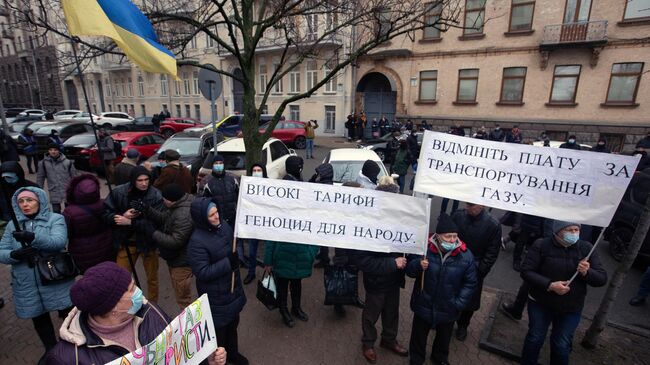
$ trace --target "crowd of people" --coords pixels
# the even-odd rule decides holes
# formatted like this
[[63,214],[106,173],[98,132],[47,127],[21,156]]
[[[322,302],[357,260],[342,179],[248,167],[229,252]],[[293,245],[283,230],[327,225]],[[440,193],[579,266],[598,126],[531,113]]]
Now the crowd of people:
[[[249,364],[238,343],[238,325],[247,301],[243,286],[256,280],[258,239],[248,241],[248,255],[244,255],[244,241],[233,236],[239,190],[238,179],[225,170],[223,155],[208,156],[210,173],[196,183],[175,150],[161,152],[160,163],[139,165],[137,151],[128,151],[125,159],[112,170],[111,179],[117,183],[105,198],[100,197],[101,182],[92,174],[80,174],[53,143],[38,168],[37,183],[27,180],[19,162],[2,162],[0,185],[6,198],[0,199],[0,218],[7,223],[0,245],[0,263],[11,265],[14,302],[18,318],[31,319],[46,350],[44,364],[105,363],[153,340],[169,322],[169,317],[156,305],[159,297],[159,257],[166,263],[179,310],[193,302],[192,285],[195,280],[198,295],[207,294],[220,347],[209,359],[209,364]],[[427,356],[427,336],[434,329],[435,337],[429,357],[434,364],[448,364],[451,338],[465,342],[473,314],[480,308],[483,282],[497,260],[502,242],[502,225],[485,206],[467,203],[463,208],[440,214],[435,230],[430,235],[425,256],[336,249],[331,260],[328,248],[287,242],[264,241],[264,272],[275,275],[280,319],[288,328],[310,320],[302,305],[302,280],[311,276],[314,266],[338,265],[362,271],[366,297],[351,304],[363,308],[361,319],[361,353],[369,363],[377,363],[376,343],[401,357],[408,357],[410,364],[423,364]],[[550,325],[551,363],[568,364],[573,335],[579,323],[588,286],[604,286],[608,279],[597,252],[585,259],[593,244],[581,237],[581,224],[523,215],[520,219],[517,239],[519,268],[523,281],[515,302],[503,304],[502,310],[513,319],[521,320],[524,307],[528,307],[529,328],[522,350],[522,364],[536,364]],[[399,193],[404,191],[406,171],[413,163],[417,141],[413,132],[400,143],[391,169],[400,176],[396,182],[389,176],[379,177],[380,167],[369,159],[355,180],[345,186]],[[47,284],[36,267],[41,257],[68,251],[82,275]],[[409,345],[398,343],[400,289],[405,288],[405,275],[414,278],[410,304],[413,315]],[[286,161],[286,181],[303,181],[304,159],[291,155]],[[310,183],[332,184],[333,167],[325,162],[317,167]],[[518,128],[507,134],[497,128],[479,134],[494,140],[522,142]],[[134,263],[142,259],[146,278],[146,296],[132,278]],[[255,163],[247,174],[267,179],[265,164]],[[57,312],[64,321],[57,337],[49,312]],[[643,304],[650,285],[644,283],[633,305]],[[337,315],[346,314],[343,305],[335,305]],[[378,335],[376,325],[381,316],[382,332]],[[458,125],[450,133],[465,134]],[[106,152],[112,151],[111,141],[105,141]],[[566,281],[577,271],[574,282]],[[242,281],[241,269],[248,269]],[[41,189],[47,181],[48,193]],[[376,128],[391,128],[379,123]]]

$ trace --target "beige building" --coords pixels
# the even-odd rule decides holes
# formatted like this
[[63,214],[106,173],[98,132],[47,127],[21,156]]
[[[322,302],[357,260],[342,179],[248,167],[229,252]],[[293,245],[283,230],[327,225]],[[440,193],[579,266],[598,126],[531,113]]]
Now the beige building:
[[[394,114],[399,119],[426,120],[445,132],[452,124],[459,123],[471,134],[483,125],[490,129],[499,122],[506,129],[518,124],[528,139],[535,139],[545,130],[553,140],[564,140],[569,134],[576,134],[579,142],[593,144],[601,137],[606,137],[613,150],[631,149],[636,141],[650,131],[650,81],[646,73],[650,67],[650,0],[460,0],[466,5],[460,19],[465,29],[454,28],[441,32],[432,27],[416,33],[413,38],[395,39],[364,57],[360,64],[355,98],[357,109],[364,109],[369,118]],[[425,21],[430,22],[440,14],[435,7]]]

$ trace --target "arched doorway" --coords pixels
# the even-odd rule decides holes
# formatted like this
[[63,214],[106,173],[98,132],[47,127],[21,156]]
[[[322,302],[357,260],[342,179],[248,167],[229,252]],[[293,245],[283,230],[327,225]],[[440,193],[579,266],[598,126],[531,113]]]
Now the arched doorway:
[[65,82],[64,82],[67,95],[68,99],[69,108],[72,109],[79,109],[79,103],[77,91],[76,87],[73,81],[71,80],[65,80]]
[[[243,103],[244,95],[243,84],[236,79],[232,79],[233,82],[232,87],[233,99],[233,103],[232,108],[233,112],[243,113],[243,108],[244,101]],[[237,68],[233,70],[233,74],[238,78],[242,78],[243,76],[241,69]]]
[[363,111],[365,112],[368,122],[364,134],[367,139],[371,136],[371,121],[375,118],[379,119],[384,115],[390,122],[394,119],[396,112],[396,108],[397,92],[391,83],[390,79],[383,74],[378,72],[372,72],[363,76],[359,82],[356,89],[357,95],[363,102]]

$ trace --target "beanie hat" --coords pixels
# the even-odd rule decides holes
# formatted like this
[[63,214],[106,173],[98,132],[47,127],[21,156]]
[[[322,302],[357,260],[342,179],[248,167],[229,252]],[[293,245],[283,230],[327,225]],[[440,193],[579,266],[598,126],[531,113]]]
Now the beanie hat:
[[157,158],[157,160],[165,160],[165,151],[161,152],[160,152]]
[[39,200],[37,194],[30,190],[23,190],[17,195],[16,200],[20,199],[23,197],[30,197],[36,200]]
[[59,145],[53,143],[49,143],[47,147],[49,151],[49,149],[56,149],[58,150],[59,149]]
[[222,155],[216,154],[218,155],[215,155],[212,161],[212,164],[215,164],[217,162],[224,162],[224,159]]
[[180,153],[175,150],[169,149],[165,151],[165,159],[167,162],[176,161],[180,159]]
[[162,191],[162,197],[167,200],[173,202],[175,202],[181,199],[184,195],[185,194],[181,186],[175,183],[171,183],[163,188]]
[[556,233],[565,228],[571,226],[576,226],[581,227],[581,224],[567,221],[555,220],[554,220],[552,225],[553,233]]
[[106,261],[89,268],[84,274],[82,278],[73,285],[70,290],[70,295],[72,303],[80,310],[88,313],[92,315],[102,315],[107,313],[113,309],[127,290],[132,280],[131,275],[128,271],[120,267],[114,262]]
[[439,216],[436,231],[437,234],[452,233],[456,233],[458,232],[458,228],[449,215],[443,213]]
[[135,149],[132,148],[127,151],[126,157],[130,159],[135,159],[139,157],[140,155],[139,151]]
[[377,175],[379,174],[380,170],[380,169],[377,163],[371,160],[366,160],[362,168],[362,174],[371,180],[372,182],[376,184],[377,180]]

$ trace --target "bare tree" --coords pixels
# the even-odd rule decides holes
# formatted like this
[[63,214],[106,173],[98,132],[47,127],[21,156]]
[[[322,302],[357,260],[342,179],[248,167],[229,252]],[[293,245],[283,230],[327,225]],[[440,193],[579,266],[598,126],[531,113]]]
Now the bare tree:
[[[414,41],[415,32],[429,26],[445,31],[450,27],[460,27],[459,19],[461,12],[460,0],[240,0],[180,0],[144,0],[138,4],[154,25],[162,42],[178,55],[178,64],[210,69],[243,85],[243,121],[242,128],[246,146],[246,160],[250,163],[260,160],[262,147],[282,115],[288,104],[309,97],[347,67],[356,64],[358,59],[392,40]],[[258,131],[258,120],[273,88],[286,75],[304,62],[317,60],[325,66],[323,76],[307,90],[285,97],[275,112],[269,128],[262,135]],[[13,10],[19,13],[19,23],[32,25],[43,32],[53,32],[64,39],[69,38],[58,0],[18,0]],[[220,56],[233,60],[242,74],[227,71],[183,57],[192,39],[201,33],[218,46]],[[256,51],[260,49],[272,49],[279,58],[263,90],[256,90]],[[121,54],[119,49],[104,39],[81,37],[82,55],[86,59],[105,54]]]

